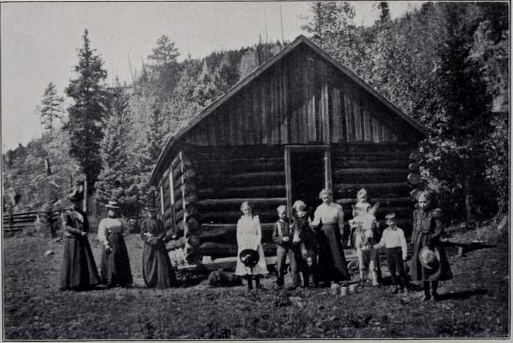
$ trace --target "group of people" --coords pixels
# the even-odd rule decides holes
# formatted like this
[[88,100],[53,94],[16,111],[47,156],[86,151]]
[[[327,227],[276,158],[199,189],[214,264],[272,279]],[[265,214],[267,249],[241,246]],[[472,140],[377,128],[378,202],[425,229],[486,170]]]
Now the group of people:
[[[311,279],[316,287],[322,284],[338,283],[350,279],[343,247],[344,213],[341,205],[333,202],[331,190],[323,189],[318,196],[323,203],[316,208],[312,221],[307,214],[305,202],[298,200],[292,205],[292,217],[290,222],[287,217],[287,207],[281,204],[277,209],[278,219],[274,224],[272,237],[276,245],[276,256],[277,286],[283,288],[287,256],[290,266],[292,283],[288,288],[295,288],[299,286],[309,287]],[[407,243],[403,230],[397,226],[397,219],[395,213],[388,213],[385,217],[386,229],[380,232],[375,215],[377,205],[371,206],[368,202],[368,194],[364,188],[357,193],[357,201],[353,208],[353,217],[349,222],[351,228],[350,243],[357,251],[361,283],[369,276],[373,286],[379,286],[380,263],[379,256],[380,249],[384,249],[393,287],[392,293],[408,293],[408,286],[405,264],[408,258]],[[413,228],[412,237],[413,249],[411,261],[411,280],[423,282],[424,300],[439,299],[437,282],[453,278],[450,266],[440,240],[444,230],[440,209],[431,207],[430,193],[422,192],[417,199],[417,208],[413,214]],[[261,288],[260,278],[268,272],[261,239],[262,235],[259,217],[253,214],[251,205],[244,201],[241,206],[242,215],[237,224],[238,259],[235,273],[247,280],[248,289],[253,289],[253,279],[257,288]],[[255,258],[249,263],[245,257],[248,251],[253,251]]]
[[[100,272],[99,274],[88,239],[89,226],[87,216],[80,208],[82,198],[73,193],[69,197],[72,205],[67,211],[63,213],[64,247],[63,261],[61,271],[60,290],[87,290],[104,283],[107,287],[129,287],[133,282],[129,257],[124,238],[128,230],[119,216],[119,207],[116,203],[111,201],[105,206],[107,210],[107,217],[101,220],[99,224],[97,237],[101,244],[101,257]],[[166,249],[165,244],[168,239],[161,222],[155,219],[155,209],[147,208],[147,216],[141,224],[141,237],[144,242],[142,267],[144,282],[148,288],[167,288],[176,285],[176,276]]]

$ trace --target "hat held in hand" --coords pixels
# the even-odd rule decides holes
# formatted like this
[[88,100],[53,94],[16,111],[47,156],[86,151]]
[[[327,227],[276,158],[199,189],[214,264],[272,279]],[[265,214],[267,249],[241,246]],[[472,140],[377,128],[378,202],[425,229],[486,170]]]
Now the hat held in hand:
[[252,249],[245,249],[240,252],[239,257],[240,261],[248,268],[252,268],[257,264],[259,259],[259,255],[257,251]]
[[440,257],[438,252],[430,249],[426,246],[420,250],[419,255],[419,260],[422,266],[427,269],[437,269],[439,265],[439,263]]

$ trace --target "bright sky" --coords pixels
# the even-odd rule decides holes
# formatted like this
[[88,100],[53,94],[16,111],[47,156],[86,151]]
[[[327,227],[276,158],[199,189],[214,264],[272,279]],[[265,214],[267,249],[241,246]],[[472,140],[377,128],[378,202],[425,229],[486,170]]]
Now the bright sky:
[[[81,47],[83,31],[88,28],[92,47],[101,55],[109,75],[109,83],[117,75],[121,81],[131,81],[129,60],[134,71],[139,70],[161,35],[167,35],[177,45],[183,57],[190,53],[193,58],[203,57],[214,51],[236,49],[257,43],[261,34],[263,40],[267,36],[270,41],[281,40],[280,15],[280,3],[283,20],[284,39],[291,41],[303,33],[300,27],[306,20],[301,18],[309,14],[310,2],[171,2],[119,3],[20,2],[1,4],[1,33],[2,143],[3,151],[25,143],[42,134],[38,118],[34,113],[48,83],[53,82],[61,96],[65,96],[64,91],[70,79],[75,78],[73,68],[78,62],[77,49]],[[353,2],[357,11],[356,23],[370,25],[379,15],[378,10],[373,8],[374,1]],[[394,1],[390,3],[392,18],[402,15],[410,7],[421,3]]]

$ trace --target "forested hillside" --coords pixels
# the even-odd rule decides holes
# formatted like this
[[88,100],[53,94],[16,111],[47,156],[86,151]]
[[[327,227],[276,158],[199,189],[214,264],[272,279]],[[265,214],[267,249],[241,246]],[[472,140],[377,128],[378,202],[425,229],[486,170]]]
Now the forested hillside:
[[[432,133],[420,146],[421,164],[426,187],[435,191],[444,206],[455,220],[470,220],[489,216],[507,210],[508,188],[508,57],[509,28],[507,3],[426,3],[397,20],[391,20],[387,2],[375,3],[381,17],[370,27],[354,25],[355,10],[348,2],[322,2],[313,4],[304,24],[304,33],[323,49],[368,83],[402,110],[426,126]],[[15,211],[37,210],[45,203],[62,197],[76,179],[86,178],[102,201],[115,198],[125,205],[125,215],[134,216],[151,198],[152,191],[146,184],[165,141],[195,114],[282,48],[282,43],[262,43],[236,50],[214,52],[201,60],[184,57],[170,34],[161,36],[130,84],[106,84],[106,71],[97,52],[92,48],[86,30],[78,57],[79,61],[65,92],[73,104],[66,110],[50,79],[39,109],[44,132],[43,138],[4,153],[4,194],[15,191],[23,196]],[[95,104],[95,108],[84,109],[76,104]],[[84,85],[95,85],[93,95]],[[101,128],[101,133],[94,134],[95,128]],[[64,126],[57,125],[59,116]]]

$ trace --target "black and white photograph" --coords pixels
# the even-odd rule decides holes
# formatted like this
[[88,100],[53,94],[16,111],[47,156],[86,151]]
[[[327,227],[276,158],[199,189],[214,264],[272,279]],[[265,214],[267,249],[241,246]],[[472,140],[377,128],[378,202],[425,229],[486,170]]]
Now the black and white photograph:
[[510,135],[510,1],[152,1],[144,2],[0,1],[2,189],[2,341],[300,340],[341,339],[511,340]]

